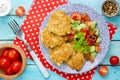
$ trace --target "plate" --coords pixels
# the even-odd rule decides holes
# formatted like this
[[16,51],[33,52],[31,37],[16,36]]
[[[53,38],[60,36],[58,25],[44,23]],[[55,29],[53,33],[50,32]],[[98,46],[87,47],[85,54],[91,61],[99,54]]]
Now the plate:
[[94,62],[92,63],[88,61],[85,62],[82,69],[79,71],[75,71],[77,70],[72,69],[66,65],[64,64],[61,66],[60,67],[55,64],[50,60],[49,53],[48,49],[42,44],[40,40],[39,39],[40,43],[40,48],[43,55],[48,62],[50,64],[55,68],[60,71],[67,73],[72,73],[76,74],[79,73],[83,73],[92,69],[98,65],[104,58],[107,53],[109,45],[110,40],[108,26],[107,28],[106,22],[103,17],[94,10],[91,8],[85,5],[79,4],[68,4],[61,6],[55,9],[51,12],[50,13],[44,20],[40,28],[40,32],[42,32],[46,26],[47,22],[48,22],[49,18],[53,12],[57,10],[61,10],[65,11],[68,15],[72,13],[73,12],[87,13],[91,19],[92,20],[97,21],[98,24],[97,27],[100,31],[99,34],[100,32],[101,41],[100,45],[102,50],[100,51],[102,52],[98,53],[96,57]]

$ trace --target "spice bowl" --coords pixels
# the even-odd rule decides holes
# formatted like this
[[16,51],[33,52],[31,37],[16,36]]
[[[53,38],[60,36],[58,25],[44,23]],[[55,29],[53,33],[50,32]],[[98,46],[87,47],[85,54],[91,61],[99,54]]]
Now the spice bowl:
[[[13,44],[3,44],[1,45],[0,46],[0,57],[4,57],[1,55],[3,54],[3,50],[8,49],[15,49],[19,54],[19,58],[21,62],[21,67],[19,71],[20,72],[18,72],[14,74],[9,75],[5,74],[5,73],[4,69],[0,67],[0,78],[3,78],[5,80],[12,80],[17,77],[20,76],[25,69],[26,65],[26,57],[22,49]],[[14,59],[13,62],[15,61]],[[11,63],[12,65],[12,60]],[[9,67],[10,67],[10,66],[9,65]]]
[[120,7],[119,6],[118,2],[114,0],[108,0],[104,1],[101,8],[102,12],[105,16],[110,17],[116,16],[119,12]]

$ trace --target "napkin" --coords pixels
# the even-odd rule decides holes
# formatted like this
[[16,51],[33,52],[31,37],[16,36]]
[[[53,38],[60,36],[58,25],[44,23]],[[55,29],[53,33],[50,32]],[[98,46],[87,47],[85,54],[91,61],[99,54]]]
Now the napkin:
[[[49,12],[58,7],[64,4],[65,4],[69,3],[65,0],[34,0],[34,1],[30,9],[30,10],[27,15],[22,26],[21,27],[21,28],[23,31],[24,32],[26,41],[27,41],[32,49],[36,54],[44,66],[51,71],[54,72],[59,75],[68,80],[91,80],[92,77],[96,69],[96,68],[93,69],[87,72],[80,74],[71,74],[62,72],[58,70],[48,63],[44,57],[43,56],[40,49],[39,40],[39,29],[44,19],[47,15],[48,13],[49,15]],[[27,57],[27,58],[32,59],[32,58],[29,53],[29,52],[26,48],[23,42],[16,38],[14,41],[14,45],[15,44],[21,48],[22,48],[25,53]],[[117,28],[110,23],[107,22],[107,24],[109,28],[110,33],[110,37],[111,39],[113,35],[117,29]]]

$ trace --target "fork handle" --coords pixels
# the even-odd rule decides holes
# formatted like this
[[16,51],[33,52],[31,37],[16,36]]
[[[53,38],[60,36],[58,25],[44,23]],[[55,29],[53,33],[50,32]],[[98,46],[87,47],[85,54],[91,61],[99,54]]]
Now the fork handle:
[[30,54],[35,62],[39,69],[42,73],[45,78],[48,78],[49,76],[48,72],[47,71],[43,65],[40,61],[39,59],[34,52],[27,43],[28,42],[24,41],[25,44],[30,53]]

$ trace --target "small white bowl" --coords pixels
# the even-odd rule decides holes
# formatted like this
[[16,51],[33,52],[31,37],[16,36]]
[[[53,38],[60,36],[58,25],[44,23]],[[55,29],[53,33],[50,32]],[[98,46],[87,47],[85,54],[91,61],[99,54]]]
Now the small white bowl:
[[11,8],[11,4],[10,0],[0,0],[0,16],[5,16],[10,12]]

